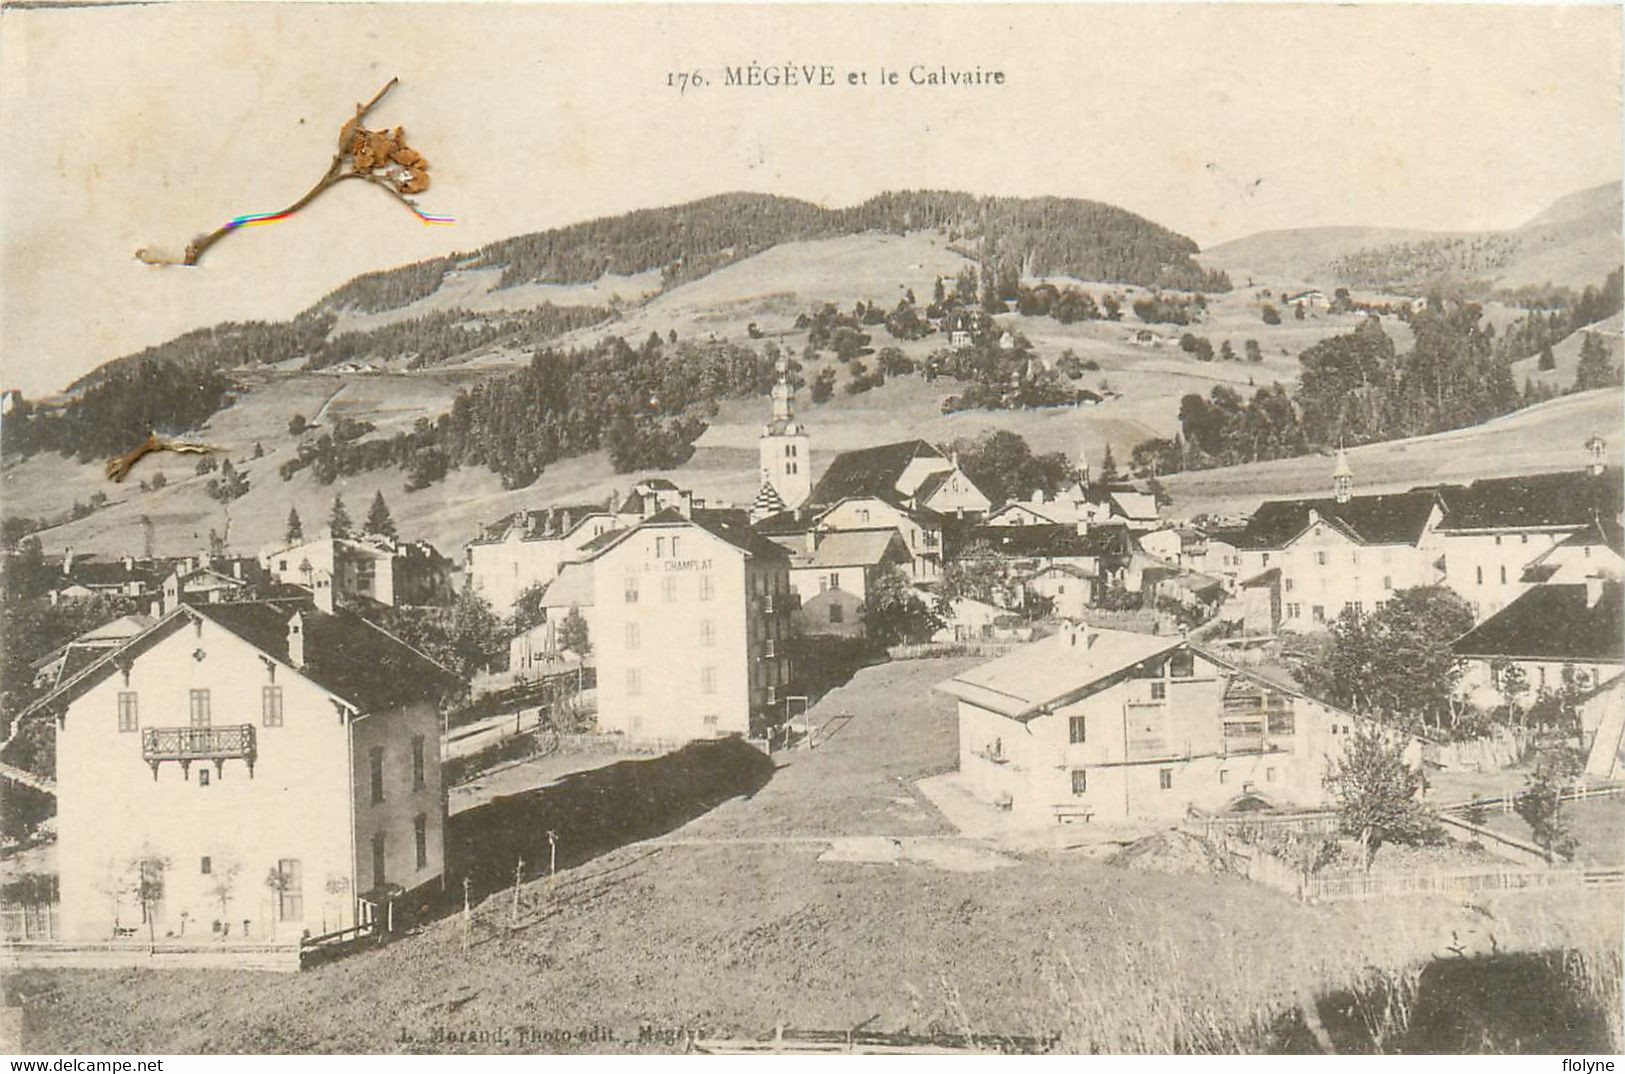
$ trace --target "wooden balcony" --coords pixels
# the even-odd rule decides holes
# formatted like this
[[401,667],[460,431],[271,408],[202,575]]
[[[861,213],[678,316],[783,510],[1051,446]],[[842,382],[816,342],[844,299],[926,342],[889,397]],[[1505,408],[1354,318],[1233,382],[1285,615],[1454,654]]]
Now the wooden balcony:
[[179,762],[184,774],[189,774],[190,764],[197,761],[213,762],[218,775],[222,773],[225,760],[244,759],[251,777],[257,756],[255,728],[250,724],[200,727],[159,727],[142,729],[142,753],[156,780],[160,764],[169,760]]

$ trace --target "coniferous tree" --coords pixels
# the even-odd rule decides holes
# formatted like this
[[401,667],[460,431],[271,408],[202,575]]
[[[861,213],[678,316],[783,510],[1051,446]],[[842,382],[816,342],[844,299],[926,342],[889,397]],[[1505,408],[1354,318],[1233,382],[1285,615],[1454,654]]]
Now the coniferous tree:
[[1606,347],[1599,336],[1594,333],[1587,332],[1581,346],[1574,387],[1577,392],[1617,386],[1621,383],[1621,374],[1610,358]]
[[342,498],[342,494],[336,494],[333,503],[329,520],[329,529],[333,537],[341,538],[349,536],[352,522]]
[[392,538],[397,537],[396,528],[390,510],[383,496],[382,491],[378,489],[371,504],[364,526],[364,532]]
[[295,506],[290,508],[285,527],[285,541],[290,544],[303,540],[302,522]]

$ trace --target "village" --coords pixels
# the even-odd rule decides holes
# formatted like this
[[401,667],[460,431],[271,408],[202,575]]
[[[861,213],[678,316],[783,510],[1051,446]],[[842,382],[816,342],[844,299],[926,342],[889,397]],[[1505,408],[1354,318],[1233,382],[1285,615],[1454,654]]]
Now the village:
[[[1076,854],[1142,869],[1239,875],[1302,902],[1519,890],[1528,899],[1620,883],[1618,790],[1625,778],[1625,690],[1621,684],[1621,480],[1593,433],[1586,469],[1367,495],[1343,450],[1326,460],[1325,496],[1267,501],[1246,517],[1177,518],[1155,491],[1078,457],[1064,486],[994,501],[951,452],[920,439],[821,453],[782,363],[758,441],[759,489],[748,506],[710,502],[660,476],[596,503],[542,503],[480,526],[455,562],[427,544],[348,525],[266,548],[257,557],[63,557],[37,566],[53,607],[115,594],[146,610],[95,625],[34,664],[36,699],[9,730],[8,744],[50,734],[54,777],[5,765],[9,806],[34,805],[38,822],[8,863],[4,956],[13,967],[184,966],[297,970],[394,940],[409,945],[437,921],[465,929],[478,907],[514,914],[621,846],[706,847],[719,837],[815,842],[824,860],[982,875],[1029,855]],[[509,638],[507,667],[464,677],[385,627],[376,610],[450,603],[473,593],[502,621],[527,623]],[[1391,647],[1414,620],[1436,649],[1400,667],[1445,669],[1444,710],[1404,710],[1420,693],[1355,643],[1380,623]],[[1429,608],[1449,603],[1461,617],[1454,637],[1429,639]],[[1361,810],[1405,813],[1406,822],[1360,826]],[[1408,772],[1397,794],[1370,774]],[[1352,680],[1320,672],[1353,660]]]

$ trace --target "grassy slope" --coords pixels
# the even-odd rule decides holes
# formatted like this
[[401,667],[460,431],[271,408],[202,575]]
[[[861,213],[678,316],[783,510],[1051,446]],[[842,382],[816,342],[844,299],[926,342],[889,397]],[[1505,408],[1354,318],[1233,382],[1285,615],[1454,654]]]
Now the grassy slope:
[[[914,780],[950,764],[956,747],[952,704],[925,688],[967,665],[960,659],[896,663],[862,671],[813,715],[850,709],[857,718],[818,752],[779,755],[780,769],[753,798],[730,801],[675,833],[702,845],[631,844],[561,873],[554,890],[538,879],[524,887],[519,926],[510,926],[511,897],[502,891],[476,908],[468,951],[458,919],[443,920],[402,941],[294,977],[228,972],[30,971],[7,978],[7,998],[24,1006],[25,1048],[37,1052],[559,1050],[519,1040],[517,1028],[610,1027],[617,1039],[563,1050],[669,1050],[674,1044],[637,1043],[637,1026],[702,1027],[766,1035],[776,1026],[923,1031],[928,1027],[1061,1035],[1066,1050],[1162,1051],[1182,1032],[1267,1018],[1306,993],[1436,956],[1452,945],[1510,950],[1572,942],[1618,945],[1618,893],[1492,901],[1493,920],[1444,900],[1411,900],[1401,916],[1379,902],[1312,908],[1241,880],[1138,873],[1063,854],[1034,855],[991,873],[946,872],[912,862],[873,865],[817,861],[821,844],[736,842],[731,839],[812,833],[915,833],[942,828],[923,804],[903,808]],[[424,1039],[436,1028],[507,1032],[506,1040],[445,1045],[399,1042],[403,1030]]]
[[[1533,473],[1584,467],[1587,459],[1583,444],[1593,430],[1606,435],[1620,426],[1621,396],[1618,391],[1598,391],[1563,397],[1475,427],[1405,440],[1363,446],[1348,451],[1359,492],[1399,491],[1420,484],[1459,482],[1511,473]],[[1180,516],[1206,512],[1248,513],[1263,499],[1275,496],[1330,495],[1332,462],[1329,457],[1305,457],[1173,475],[1163,479]],[[1616,435],[1607,446],[1611,463],[1619,466],[1622,450]]]
[[1607,346],[1613,360],[1617,363],[1625,356],[1625,342],[1620,334],[1625,326],[1625,312],[1572,334],[1553,346],[1554,370],[1539,371],[1539,356],[1535,355],[1512,364],[1517,385],[1521,387],[1525,378],[1566,390],[1574,384],[1580,350],[1587,332],[1598,334]]

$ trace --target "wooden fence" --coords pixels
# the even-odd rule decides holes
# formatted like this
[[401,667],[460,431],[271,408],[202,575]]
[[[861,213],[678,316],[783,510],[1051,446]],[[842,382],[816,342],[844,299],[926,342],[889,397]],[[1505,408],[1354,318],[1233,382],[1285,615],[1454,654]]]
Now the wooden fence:
[[1436,895],[1457,898],[1479,893],[1625,886],[1625,868],[1524,868],[1479,866],[1412,870],[1403,872],[1362,872],[1308,873],[1256,846],[1226,847],[1235,870],[1253,881],[1286,893],[1304,902],[1321,902],[1417,895]]

